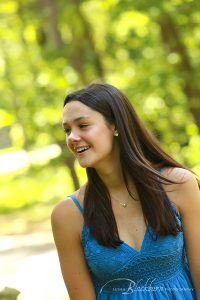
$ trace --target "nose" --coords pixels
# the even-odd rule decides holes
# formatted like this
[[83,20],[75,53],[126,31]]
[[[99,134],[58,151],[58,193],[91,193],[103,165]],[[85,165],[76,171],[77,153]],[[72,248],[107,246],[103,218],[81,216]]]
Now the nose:
[[71,130],[70,134],[68,136],[68,138],[67,138],[69,142],[79,141],[80,139],[80,137],[77,131],[73,130]]

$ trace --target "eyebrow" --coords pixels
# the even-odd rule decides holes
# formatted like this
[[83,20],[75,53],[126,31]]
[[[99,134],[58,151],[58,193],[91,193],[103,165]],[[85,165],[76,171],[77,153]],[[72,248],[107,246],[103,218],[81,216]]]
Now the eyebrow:
[[[73,122],[77,122],[83,119],[87,119],[90,117],[88,116],[81,116],[83,117],[79,117],[71,121]],[[63,126],[65,126],[69,124],[67,122],[63,122],[62,125]]]

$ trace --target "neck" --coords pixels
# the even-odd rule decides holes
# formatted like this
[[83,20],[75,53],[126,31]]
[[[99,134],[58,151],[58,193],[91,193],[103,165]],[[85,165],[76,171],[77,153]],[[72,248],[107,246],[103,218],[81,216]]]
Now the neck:
[[101,179],[104,183],[107,186],[108,190],[113,190],[118,189],[123,186],[125,185],[123,176],[122,172],[121,167],[117,167],[113,165],[110,165],[112,166],[106,168],[106,170],[97,171],[97,172]]
[[[111,195],[127,193],[127,189],[123,175],[122,169],[119,152],[117,148],[111,158],[102,164],[101,165],[99,164],[97,168],[96,166],[96,171],[106,186],[108,190]],[[129,185],[131,188],[135,184],[130,180]]]
[[[103,181],[107,188],[111,196],[121,197],[127,195],[128,195],[127,187],[126,186],[122,171],[121,164],[115,165],[117,164],[111,164],[111,166],[103,169],[104,170],[97,170],[97,172],[101,179]],[[133,193],[134,195],[135,193],[135,186],[131,179],[129,177],[128,179],[128,183],[129,187]]]
[[107,160],[102,163],[98,164],[98,166],[96,166],[96,171],[108,189],[108,190],[115,189],[121,186],[123,186],[125,185],[123,176],[120,158],[119,151],[118,147],[115,147],[115,148],[112,153],[112,154]]

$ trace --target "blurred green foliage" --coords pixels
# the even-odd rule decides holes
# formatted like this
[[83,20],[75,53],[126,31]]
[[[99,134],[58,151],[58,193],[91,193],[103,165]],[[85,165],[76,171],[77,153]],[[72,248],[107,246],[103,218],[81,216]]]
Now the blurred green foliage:
[[[199,64],[200,60],[199,50],[200,42],[200,7],[199,0],[140,1],[120,0],[47,0],[9,0],[0,2],[0,37],[1,41],[0,56],[0,95],[0,137],[2,146],[7,138],[11,139],[10,147],[1,147],[0,156],[8,152],[25,150],[27,161],[16,170],[0,172],[0,211],[4,213],[21,208],[28,208],[40,203],[51,205],[62,199],[76,187],[85,181],[85,173],[77,165],[66,149],[64,132],[61,127],[63,96],[73,90],[95,81],[103,81],[111,83],[124,91],[131,101],[149,129],[156,135],[166,150],[176,159],[200,174],[200,90],[199,86],[200,72]],[[48,152],[35,152],[38,159],[34,160],[30,153],[57,143],[61,152],[51,156]],[[4,128],[8,128],[7,137]]]

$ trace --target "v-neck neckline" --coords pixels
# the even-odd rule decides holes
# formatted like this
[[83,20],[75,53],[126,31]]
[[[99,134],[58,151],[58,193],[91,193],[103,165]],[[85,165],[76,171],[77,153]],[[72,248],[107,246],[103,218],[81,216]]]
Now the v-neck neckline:
[[132,246],[125,242],[126,241],[121,240],[122,244],[120,245],[124,245],[124,246],[132,251],[138,253],[136,254],[140,254],[143,250],[145,247],[147,239],[149,235],[150,225],[148,224],[146,228],[142,242],[139,250],[136,249]]

